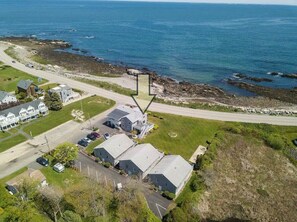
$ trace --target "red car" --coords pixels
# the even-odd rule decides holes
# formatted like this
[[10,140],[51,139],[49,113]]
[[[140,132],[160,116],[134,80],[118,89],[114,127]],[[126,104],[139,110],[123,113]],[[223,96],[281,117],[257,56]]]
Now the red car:
[[100,138],[100,134],[96,132],[92,132],[91,135],[95,136],[96,138]]

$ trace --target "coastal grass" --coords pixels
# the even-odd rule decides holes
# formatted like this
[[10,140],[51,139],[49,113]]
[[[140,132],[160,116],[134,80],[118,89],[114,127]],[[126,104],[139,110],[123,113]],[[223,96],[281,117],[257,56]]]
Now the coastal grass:
[[71,114],[72,110],[79,110],[83,109],[86,120],[95,116],[114,106],[115,102],[114,101],[97,96],[92,96],[76,102],[75,102],[65,106],[59,111],[52,111],[46,116],[41,118],[24,128],[24,130],[27,134],[31,134],[31,132],[33,136],[36,136],[73,119]]
[[44,65],[50,64],[50,62],[44,58],[36,54],[37,55],[34,55],[30,57],[33,61],[38,63]]
[[135,91],[130,89],[119,86],[119,85],[106,82],[102,81],[96,81],[84,79],[78,78],[76,80],[92,85],[97,87],[105,89],[111,91],[121,94],[129,96],[136,93]]
[[44,79],[43,78],[41,82],[38,82],[38,77],[33,76],[21,71],[14,68],[10,66],[5,65],[1,65],[3,66],[0,66],[0,90],[1,90],[9,92],[13,92],[17,89],[17,85],[20,80],[32,80],[36,85],[40,85],[45,83],[49,81],[46,80]]
[[18,134],[14,136],[13,137],[6,140],[0,142],[0,153],[3,152],[12,147],[27,140],[28,139],[24,136],[20,134]]
[[8,47],[5,51],[4,49],[4,51],[7,55],[14,59],[18,61],[20,61],[20,60],[17,55],[15,51],[14,50],[15,47],[13,46]]

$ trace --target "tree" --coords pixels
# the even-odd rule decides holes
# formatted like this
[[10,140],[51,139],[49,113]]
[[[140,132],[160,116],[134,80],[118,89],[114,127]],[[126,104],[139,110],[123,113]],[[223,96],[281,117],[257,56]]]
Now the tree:
[[59,95],[55,92],[51,94],[51,104],[50,109],[56,111],[61,110],[63,108],[63,104]]
[[45,105],[49,108],[51,107],[51,103],[52,104],[50,95],[47,93],[45,93],[44,100]]
[[37,205],[40,210],[47,214],[50,218],[56,222],[58,221],[58,216],[63,217],[63,213],[62,213],[64,208],[63,201],[63,192],[53,187],[46,187],[42,188],[44,189],[40,189],[38,197],[36,199]]
[[18,96],[20,100],[24,100],[27,96],[28,95],[24,92],[20,92],[18,95]]
[[64,212],[63,217],[62,216],[59,220],[59,222],[82,222],[81,216],[78,214],[72,211],[67,210],[67,211]]
[[69,165],[71,161],[74,161],[78,156],[78,147],[74,144],[67,142],[66,142],[62,144],[58,145],[54,151],[53,156],[57,162],[59,162],[66,165]]

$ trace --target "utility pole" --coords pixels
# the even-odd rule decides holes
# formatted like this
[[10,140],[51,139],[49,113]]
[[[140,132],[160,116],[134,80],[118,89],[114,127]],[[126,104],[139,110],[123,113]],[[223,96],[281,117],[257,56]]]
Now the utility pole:
[[50,148],[47,136],[45,134],[44,138],[45,138],[48,149],[49,153],[50,152]]

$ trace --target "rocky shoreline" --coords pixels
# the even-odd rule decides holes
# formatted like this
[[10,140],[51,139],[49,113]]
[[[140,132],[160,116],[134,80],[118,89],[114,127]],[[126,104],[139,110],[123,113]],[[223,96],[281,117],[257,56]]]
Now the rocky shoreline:
[[[297,103],[292,97],[292,91],[295,96],[295,90],[285,89],[279,90],[266,87],[259,87],[259,86],[242,82],[244,80],[249,80],[254,82],[273,81],[268,78],[256,78],[241,74],[237,75],[238,80],[228,80],[227,83],[234,86],[255,93],[261,97],[246,97],[233,95],[217,87],[206,84],[197,84],[184,81],[179,82],[169,77],[161,76],[156,73],[145,68],[141,70],[142,73],[150,73],[154,84],[162,88],[162,90],[158,94],[159,98],[180,98],[179,101],[187,101],[204,102],[236,106],[269,107],[279,107],[290,106]],[[0,38],[0,40],[14,44],[23,46],[27,48],[36,55],[44,60],[49,64],[56,65],[77,73],[88,73],[95,76],[106,77],[120,77],[127,73],[127,69],[133,68],[120,63],[120,65],[115,64],[104,61],[104,59],[92,56],[88,56],[86,51],[77,48],[73,48],[70,43],[59,40],[42,40],[34,38],[20,37],[6,37],[4,38]],[[69,49],[77,53],[68,52]],[[262,93],[268,91],[270,93]]]

